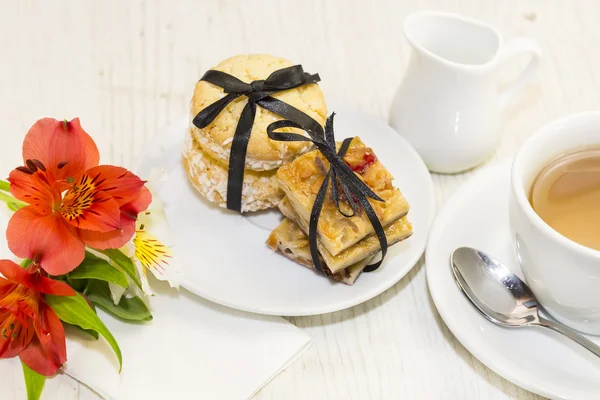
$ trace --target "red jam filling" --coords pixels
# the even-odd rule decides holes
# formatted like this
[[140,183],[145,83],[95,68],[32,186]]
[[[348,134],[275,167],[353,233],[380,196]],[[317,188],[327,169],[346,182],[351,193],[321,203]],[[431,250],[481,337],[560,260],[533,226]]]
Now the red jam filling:
[[353,166],[354,165],[349,165],[352,170],[353,171],[361,175],[366,172],[369,167],[377,161],[377,158],[374,153],[366,152],[363,157],[363,159],[361,163]]

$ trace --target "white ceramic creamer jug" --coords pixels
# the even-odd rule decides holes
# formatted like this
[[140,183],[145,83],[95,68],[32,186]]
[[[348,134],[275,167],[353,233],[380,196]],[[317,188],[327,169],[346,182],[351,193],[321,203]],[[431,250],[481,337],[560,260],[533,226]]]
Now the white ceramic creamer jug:
[[[497,30],[489,25],[453,14],[421,11],[408,16],[404,23],[404,31],[408,41],[414,50],[405,76],[392,105],[390,121],[391,125],[412,144],[432,172],[455,173],[474,167],[492,154],[501,134],[500,118],[504,109],[535,76],[541,56],[541,49],[532,39],[518,38],[505,43]],[[505,60],[522,53],[531,53],[531,61],[517,80],[503,92],[499,92],[496,73]]]

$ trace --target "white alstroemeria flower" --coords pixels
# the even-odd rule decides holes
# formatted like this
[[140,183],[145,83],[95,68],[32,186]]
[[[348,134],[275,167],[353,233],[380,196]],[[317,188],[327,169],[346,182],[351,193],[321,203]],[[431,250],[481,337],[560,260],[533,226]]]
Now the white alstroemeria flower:
[[178,264],[176,263],[171,250],[168,246],[172,244],[172,236],[166,218],[162,201],[156,193],[156,186],[167,179],[165,170],[151,169],[146,186],[152,194],[152,202],[146,211],[139,214],[136,224],[136,233],[130,242],[120,249],[124,254],[132,259],[137,268],[142,284],[142,289],[148,296],[153,294],[146,276],[149,270],[158,280],[168,281],[171,287],[178,288],[182,279],[182,274]]

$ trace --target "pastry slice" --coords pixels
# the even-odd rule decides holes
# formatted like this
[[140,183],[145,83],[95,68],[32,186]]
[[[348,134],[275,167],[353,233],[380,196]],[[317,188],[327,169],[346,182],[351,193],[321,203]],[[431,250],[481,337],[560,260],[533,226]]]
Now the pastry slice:
[[[355,137],[343,159],[361,180],[375,192],[384,202],[368,199],[384,228],[404,216],[409,212],[409,204],[400,191],[392,185],[393,177],[378,159],[371,148],[367,147],[359,138]],[[281,167],[276,174],[278,184],[287,196],[298,217],[297,219],[301,226],[308,226],[311,211],[317,194],[329,169],[329,163],[319,151],[315,150],[302,155],[292,162]],[[324,202],[317,229],[317,233],[323,246],[334,256],[339,254],[374,232],[373,228],[365,212],[361,210],[354,217],[348,218],[342,215],[336,207],[329,192]],[[347,214],[351,213],[351,209],[342,191],[337,189],[340,194],[342,210]]]
[[[317,243],[318,249],[322,259],[325,263],[331,272],[336,273],[342,270],[358,263],[362,260],[367,259],[371,260],[381,249],[379,241],[375,233],[372,233],[351,247],[334,256],[323,246],[318,238]],[[384,230],[388,243],[388,247],[411,236],[412,234],[412,227],[406,216],[384,228]],[[304,222],[299,219],[298,215],[292,207],[287,196],[278,204],[278,206],[283,215],[294,222],[306,235],[308,231],[308,227]]]
[[[276,229],[272,232],[267,241],[267,245],[272,249],[292,260],[311,269],[315,269],[310,252],[308,238],[304,233],[292,220],[285,218]],[[334,273],[327,267],[326,263],[322,261],[324,267],[324,271],[327,276],[336,281],[351,285],[354,283],[364,268],[369,264],[373,257],[373,255],[343,270]]]

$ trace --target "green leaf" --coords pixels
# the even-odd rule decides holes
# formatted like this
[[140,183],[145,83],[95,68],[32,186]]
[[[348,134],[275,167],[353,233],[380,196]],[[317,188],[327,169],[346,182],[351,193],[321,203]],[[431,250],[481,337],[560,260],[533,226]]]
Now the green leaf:
[[132,260],[129,258],[118,249],[106,249],[106,250],[99,251],[104,254],[110,258],[127,274],[141,290],[142,286],[140,279],[137,274],[135,266]]
[[0,190],[8,192],[10,191],[10,183],[6,181],[2,180],[0,180]]
[[38,400],[41,395],[46,381],[46,377],[29,368],[26,364],[22,363],[22,365],[26,387],[27,395],[27,400]]
[[66,325],[70,326],[87,334],[91,336],[96,340],[100,339],[99,338],[99,333],[93,330],[84,329],[76,325],[75,325],[64,323]]
[[87,284],[88,280],[82,279],[71,279],[68,274],[64,275],[65,279],[65,282],[70,286],[76,291],[78,292],[82,292]]
[[122,287],[127,288],[129,285],[127,278],[123,273],[114,267],[107,261],[94,255],[87,251],[85,258],[79,266],[69,274],[69,279],[96,279],[116,284]]
[[122,356],[121,351],[115,339],[108,329],[96,314],[81,294],[77,293],[77,296],[63,296],[45,295],[46,302],[54,311],[61,320],[67,323],[81,327],[83,329],[96,331],[106,339],[114,351],[119,361],[120,367],[119,372],[121,371],[122,365]]
[[118,305],[115,304],[112,298],[110,290],[106,282],[90,280],[87,290],[87,296],[95,305],[112,314],[127,321],[143,322],[152,320],[152,314],[144,302],[137,296],[130,298],[122,297]]

